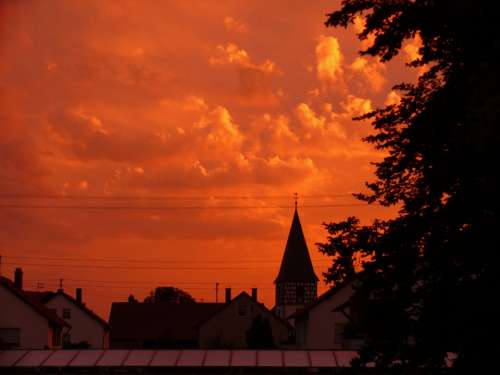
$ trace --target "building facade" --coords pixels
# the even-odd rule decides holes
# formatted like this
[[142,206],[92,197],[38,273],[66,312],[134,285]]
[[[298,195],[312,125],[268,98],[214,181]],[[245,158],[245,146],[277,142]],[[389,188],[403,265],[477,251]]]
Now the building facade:
[[267,349],[287,346],[290,341],[292,331],[292,327],[285,321],[281,319],[263,305],[257,301],[256,291],[255,288],[252,297],[244,292],[240,293],[237,297],[229,301],[226,301],[226,305],[199,325],[199,348],[220,348],[243,349],[251,347],[248,337],[249,332],[255,319],[267,320],[272,336],[272,344]]
[[353,300],[354,291],[351,283],[345,283],[345,284],[334,287],[324,293],[312,304],[297,312],[291,316],[295,322],[296,344],[298,348],[305,349],[358,350],[364,339],[354,332],[349,332],[349,326],[352,330],[353,318],[358,315],[353,309],[357,307]]
[[52,310],[61,318],[71,325],[71,328],[63,338],[66,345],[83,345],[86,347],[94,349],[107,349],[109,346],[109,324],[101,318],[95,313],[86,307],[81,299],[81,290],[78,294],[80,295],[77,300],[60,289],[58,292],[51,294],[44,299],[44,306]]
[[22,290],[22,271],[16,270],[16,283],[0,275],[0,349],[35,349],[58,348],[62,347],[62,340],[63,334],[71,327],[54,313],[35,301],[31,300]]

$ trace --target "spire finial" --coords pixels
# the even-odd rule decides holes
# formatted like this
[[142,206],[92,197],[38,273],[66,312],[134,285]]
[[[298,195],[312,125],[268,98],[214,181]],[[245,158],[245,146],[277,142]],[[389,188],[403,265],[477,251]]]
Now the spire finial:
[[298,197],[298,193],[294,193],[294,197],[295,203],[294,201],[295,205],[295,209],[297,209]]

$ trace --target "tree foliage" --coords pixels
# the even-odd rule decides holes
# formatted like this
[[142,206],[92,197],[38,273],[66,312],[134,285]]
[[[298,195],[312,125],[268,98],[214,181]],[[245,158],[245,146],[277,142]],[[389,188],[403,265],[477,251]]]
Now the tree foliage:
[[466,371],[490,364],[500,352],[500,312],[495,300],[499,287],[499,255],[496,231],[500,228],[498,208],[499,181],[496,157],[499,141],[498,121],[500,113],[499,76],[498,61],[500,42],[495,3],[479,0],[344,0],[339,10],[328,15],[326,26],[348,27],[358,15],[367,21],[359,39],[373,37],[371,45],[360,53],[388,61],[397,56],[406,41],[418,35],[422,42],[420,57],[408,65],[426,69],[416,83],[403,83],[395,87],[402,95],[401,103],[381,108],[362,117],[371,120],[374,132],[364,140],[386,152],[386,157],[376,164],[376,180],[367,184],[370,194],[356,194],[358,199],[387,206],[394,205],[400,208],[395,219],[375,221],[372,225],[361,225],[357,218],[351,217],[342,222],[326,224],[329,236],[326,242],[319,245],[320,251],[333,257],[335,262],[325,275],[327,281],[336,282],[355,277],[357,273],[356,260],[366,259],[357,287],[376,302],[375,306],[385,306],[385,313],[394,318],[380,320],[379,335],[370,335],[360,353],[359,366],[372,361],[381,366],[444,367],[447,352],[457,353],[454,369]]
[[175,287],[158,287],[153,291],[151,291],[149,296],[147,296],[144,300],[145,303],[158,303],[162,302],[177,303],[195,303],[194,298],[188,293],[182,290]]

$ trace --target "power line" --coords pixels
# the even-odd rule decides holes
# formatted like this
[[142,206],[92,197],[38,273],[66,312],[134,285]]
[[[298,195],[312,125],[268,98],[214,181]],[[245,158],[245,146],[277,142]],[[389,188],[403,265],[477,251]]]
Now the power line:
[[[121,210],[142,211],[146,210],[157,211],[188,210],[228,210],[251,209],[291,209],[295,206],[285,205],[259,206],[241,205],[243,206],[140,206],[124,205],[120,206],[100,205],[35,205],[9,204],[0,204],[0,208],[17,209],[56,209],[79,210]],[[328,204],[306,205],[301,205],[300,208],[321,208],[358,207],[371,205],[368,203],[359,203],[357,204]]]
[[[224,195],[188,196],[151,196],[129,195],[60,195],[16,194],[0,194],[0,199],[14,199],[18,200],[27,199],[67,200],[83,200],[87,199],[96,200],[204,200],[208,199],[225,200],[254,200],[277,199],[289,199],[293,197],[293,195],[267,195],[256,196],[244,195],[240,196]],[[301,198],[329,198],[352,197],[352,193],[340,193],[338,194],[319,194],[301,195]]]
[[[216,281],[159,281],[134,281],[133,284],[128,285],[142,285],[146,286],[152,284],[159,285],[163,284],[196,285],[214,285]],[[72,284],[84,282],[99,283],[108,284],[119,283],[122,285],[130,282],[130,280],[106,280],[84,279],[73,279],[65,278],[64,280]],[[268,285],[272,283],[272,281],[255,283],[256,282],[236,282],[226,281],[220,284],[229,285]],[[27,279],[24,281],[31,282],[42,282],[57,283],[58,279],[54,278],[54,279],[41,278],[39,279]]]
[[160,270],[173,271],[196,270],[248,270],[271,269],[275,269],[275,267],[138,267],[103,265],[98,265],[66,264],[53,264],[31,263],[18,262],[14,263],[8,262],[3,263],[3,264],[15,266],[15,265],[32,266],[55,267],[85,268],[102,269],[114,269],[137,270]]
[[[255,259],[251,260],[247,259],[229,260],[163,260],[124,259],[95,258],[73,257],[46,257],[24,256],[8,256],[2,256],[7,259],[16,259],[39,260],[69,261],[78,261],[101,262],[135,263],[146,263],[144,264],[153,263],[165,263],[170,264],[175,263],[179,264],[188,263],[213,263],[217,264],[222,263],[257,263],[276,264],[280,264],[281,260],[273,260]],[[314,262],[326,262],[330,263],[329,259],[313,259]]]
[[[152,286],[148,286],[144,285],[141,286],[135,285],[83,285],[84,288],[95,288],[118,289],[132,289],[151,290]],[[184,287],[185,289],[198,290],[213,290],[213,287],[199,287],[193,286],[195,287]],[[273,290],[276,288],[270,287],[260,287],[258,289],[269,290]],[[47,283],[47,286],[51,286],[58,287],[59,283]],[[80,286],[79,284],[69,283],[65,283],[65,286],[71,285],[72,286]],[[249,284],[245,284],[250,287],[256,284],[247,283]],[[226,285],[230,284],[223,284]]]

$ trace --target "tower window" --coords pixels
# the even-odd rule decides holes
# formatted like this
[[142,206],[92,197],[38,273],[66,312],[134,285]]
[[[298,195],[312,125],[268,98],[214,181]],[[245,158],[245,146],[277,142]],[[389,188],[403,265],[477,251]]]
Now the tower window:
[[304,303],[304,294],[305,296],[304,286],[300,285],[297,285],[296,288],[296,300],[297,304],[301,304]]

